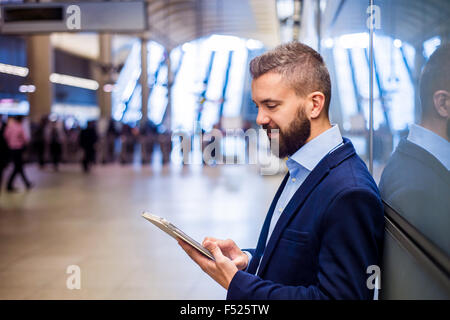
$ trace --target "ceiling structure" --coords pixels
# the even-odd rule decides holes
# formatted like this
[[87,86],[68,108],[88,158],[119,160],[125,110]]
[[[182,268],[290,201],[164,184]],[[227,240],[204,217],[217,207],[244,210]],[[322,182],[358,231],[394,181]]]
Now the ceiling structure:
[[[129,35],[135,37],[141,37],[159,42],[169,51],[182,44],[189,41],[214,34],[231,35],[260,41],[268,48],[273,47],[280,43],[279,24],[276,7],[276,0],[145,0],[147,8],[148,28],[145,32]],[[98,58],[99,48],[98,34],[93,33],[88,34],[66,33],[54,33],[52,37],[52,43],[55,47],[87,58],[94,59]],[[39,2],[75,2],[67,0],[42,0]],[[22,2],[37,2],[32,0]]]
[[[169,50],[186,42],[213,34],[233,35],[240,37],[259,40],[268,48],[274,47],[282,41],[280,34],[280,20],[277,11],[277,3],[287,5],[293,9],[295,1],[301,1],[302,15],[300,19],[300,39],[313,46],[317,39],[315,15],[318,0],[145,0],[147,8],[148,28],[145,32],[130,35],[134,37],[141,37],[159,42]],[[381,32],[411,43],[417,42],[419,44],[433,35],[439,34],[444,36],[449,34],[447,19],[450,15],[450,0],[379,0],[375,2],[381,9]],[[367,9],[369,0],[320,0],[322,39],[350,33],[368,32],[366,24],[368,17]],[[92,59],[97,59],[99,51],[98,34],[57,33],[52,35],[52,42],[55,47]],[[113,42],[113,51],[118,51],[118,46],[123,46],[125,35],[114,36],[123,40]],[[74,2],[69,0],[40,0],[40,2]],[[23,2],[36,2],[32,0]]]
[[279,25],[276,8],[276,2],[272,0],[154,0],[147,0],[147,11],[149,26],[147,37],[156,41],[171,49],[185,42],[213,34],[233,35],[239,37],[259,40],[269,47],[275,47],[279,42]]
[[[409,43],[413,45],[420,45],[427,39],[433,36],[438,35],[448,38],[450,33],[448,20],[450,15],[450,1],[446,0],[379,0],[374,2],[380,9],[381,29],[376,33],[382,33]],[[355,0],[327,0],[322,22],[323,37],[332,37],[350,33],[368,32],[367,23],[369,16],[367,10],[369,1]]]

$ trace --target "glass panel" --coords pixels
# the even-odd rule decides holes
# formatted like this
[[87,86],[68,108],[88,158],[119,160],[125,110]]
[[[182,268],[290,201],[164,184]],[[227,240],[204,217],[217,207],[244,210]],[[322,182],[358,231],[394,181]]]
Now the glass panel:
[[[373,170],[373,176],[379,187],[383,200],[411,224],[424,236],[445,254],[450,255],[450,74],[450,19],[450,2],[445,0],[422,1],[418,0],[374,0],[374,9],[370,11],[368,0],[348,0],[344,1],[327,1],[323,12],[321,50],[330,72],[332,83],[332,93],[330,115],[332,122],[339,124],[343,134],[351,139],[358,153]],[[408,250],[392,254],[396,249],[396,240],[386,236],[385,245],[384,276],[382,298],[429,297],[428,290],[434,290],[433,297],[450,298],[435,290],[437,283],[433,281],[425,264],[410,261]],[[368,24],[374,22],[373,55],[373,70],[369,64],[369,33]],[[370,106],[370,98],[373,98],[373,149],[369,150]],[[371,97],[369,87],[371,69],[373,73],[373,92]],[[445,282],[438,285],[450,289],[450,282]],[[369,156],[372,151],[373,157],[372,164]]]
[[[247,59],[247,47],[261,46],[259,42],[230,36],[212,35],[212,36],[192,41],[181,46],[183,53],[182,61],[177,73],[176,80],[172,88],[172,129],[179,130],[192,131],[199,114],[202,129],[209,131],[219,120],[220,109],[223,102],[223,117],[234,117],[239,115],[241,111]],[[173,56],[171,62],[175,65],[177,56]]]
[[[351,140],[359,156],[367,163],[369,156],[368,150],[369,108],[369,99],[368,82],[369,66],[366,52],[369,44],[368,32],[348,32],[342,29],[342,34],[335,29],[324,31],[326,37],[323,43],[321,53],[326,63],[330,73],[332,85],[332,94],[330,108],[330,114],[331,122],[338,124],[343,135]],[[349,13],[345,11],[341,11],[341,15],[337,19],[344,20]],[[329,32],[334,31],[333,35]]]
[[[404,218],[443,253],[450,257],[450,124],[450,48],[449,43],[450,19],[450,2],[445,0],[425,1],[397,1],[383,0],[375,2],[382,16],[380,28],[375,30],[374,46],[376,63],[374,83],[381,88],[380,100],[384,114],[384,120],[374,132],[374,177],[378,181],[381,194],[384,201]],[[426,298],[432,293],[434,298],[447,299],[450,286],[450,282],[432,280],[431,275],[425,264],[412,263],[407,254],[389,255],[385,261],[385,291],[382,297],[386,299],[415,297]],[[385,254],[395,250],[395,242],[387,240],[385,244]],[[444,291],[436,290],[438,286],[445,287]],[[401,267],[402,275],[395,271]],[[397,289],[404,288],[404,293]]]
[[122,120],[127,109],[127,104],[131,98],[139,80],[141,69],[140,65],[141,63],[140,55],[141,49],[139,40],[135,40],[132,46],[132,48],[128,56],[125,64],[121,71],[118,79],[115,85],[115,89],[112,93],[112,116],[114,120],[118,121]]
[[141,109],[141,100],[142,88],[140,84],[137,84],[135,87],[133,92],[130,98],[126,103],[126,108],[124,112],[122,121],[125,123],[131,124],[135,124],[140,120],[142,116]]
[[450,152],[449,122],[450,118],[450,49],[448,45],[450,25],[450,1],[391,1],[374,1],[379,7],[383,18],[381,28],[377,30],[374,42],[377,74],[383,87],[381,99],[385,104],[387,116],[382,127],[375,128],[374,139],[374,166],[382,176],[374,176],[380,180],[379,186],[384,200],[436,245],[450,255]]
[[165,62],[165,50],[163,46],[151,40],[148,44],[148,77],[150,92],[148,106],[148,116],[150,120],[156,124],[160,124],[163,119],[164,113],[165,113],[168,101],[167,92],[167,65]]

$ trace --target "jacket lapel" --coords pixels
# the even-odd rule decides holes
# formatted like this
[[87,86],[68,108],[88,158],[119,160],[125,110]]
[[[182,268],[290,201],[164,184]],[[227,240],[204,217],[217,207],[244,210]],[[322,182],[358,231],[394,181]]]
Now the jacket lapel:
[[271,220],[275,207],[289,177],[289,173],[287,173],[278,189],[267,214],[262,228],[255,253],[250,262],[249,266],[247,270],[248,273],[255,274],[256,271],[263,253],[267,238]]
[[328,166],[322,161],[308,176],[301,186],[295,193],[289,202],[279,219],[271,235],[270,239],[264,252],[263,258],[257,274],[262,274],[270,258],[282,232],[283,231],[293,215],[303,203],[310,193],[328,172]]
[[328,174],[330,170],[355,153],[353,146],[348,139],[344,138],[344,146],[323,158],[308,176],[293,196],[280,217],[273,231],[264,253],[258,273],[258,275],[262,275],[264,271],[276,245],[282,233],[293,216],[303,204],[310,194],[315,188]]

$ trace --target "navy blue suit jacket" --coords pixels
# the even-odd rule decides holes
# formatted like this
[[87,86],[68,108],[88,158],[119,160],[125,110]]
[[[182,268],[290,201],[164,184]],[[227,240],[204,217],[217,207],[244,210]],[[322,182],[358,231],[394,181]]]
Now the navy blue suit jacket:
[[[380,265],[384,233],[384,211],[377,186],[364,163],[357,155],[351,142],[344,137],[344,145],[324,157],[308,176],[292,198],[277,223],[269,241],[265,247],[270,222],[276,204],[289,175],[287,174],[277,192],[265,220],[256,249],[250,250],[253,256],[246,271],[237,271],[228,288],[227,299],[233,300],[248,299],[256,300],[267,299],[373,299],[373,290],[369,290],[366,283],[368,278],[367,267],[371,265]],[[254,275],[260,263],[258,274]]]

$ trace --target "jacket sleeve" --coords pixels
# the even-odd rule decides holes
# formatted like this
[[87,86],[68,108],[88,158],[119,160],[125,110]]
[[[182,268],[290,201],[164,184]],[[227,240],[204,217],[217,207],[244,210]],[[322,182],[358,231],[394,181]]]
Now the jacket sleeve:
[[366,282],[370,274],[365,273],[369,265],[378,265],[381,254],[384,228],[383,207],[378,194],[369,189],[352,189],[341,192],[332,200],[322,216],[319,229],[320,245],[318,256],[318,266],[317,283],[308,287],[302,286],[291,286],[279,284],[239,270],[233,278],[227,291],[227,299],[233,300],[300,299],[373,299],[373,291],[367,287]]

